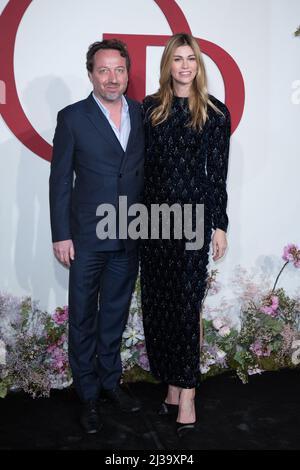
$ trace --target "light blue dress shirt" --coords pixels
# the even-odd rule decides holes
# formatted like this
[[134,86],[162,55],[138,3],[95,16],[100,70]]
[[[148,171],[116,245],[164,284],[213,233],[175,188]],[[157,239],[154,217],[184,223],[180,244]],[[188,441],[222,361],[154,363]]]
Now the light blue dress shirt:
[[121,98],[122,100],[121,121],[119,130],[111,119],[109,111],[100,101],[93,92],[93,96],[96,102],[107,119],[110,125],[121,145],[125,153],[127,145],[131,128],[130,118],[128,104],[123,94]]

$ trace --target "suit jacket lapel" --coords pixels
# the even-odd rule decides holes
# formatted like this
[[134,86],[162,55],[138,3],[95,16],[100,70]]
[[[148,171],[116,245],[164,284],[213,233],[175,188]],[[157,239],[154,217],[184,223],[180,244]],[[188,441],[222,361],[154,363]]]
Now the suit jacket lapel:
[[101,135],[101,137],[106,139],[115,149],[120,155],[122,158],[124,155],[124,151],[119,141],[111,127],[107,119],[95,101],[91,93],[86,101],[86,113],[89,119]]
[[130,146],[133,144],[137,128],[137,115],[136,110],[132,103],[127,101],[129,108],[130,121],[131,125],[131,129],[130,133],[126,150],[130,150]]

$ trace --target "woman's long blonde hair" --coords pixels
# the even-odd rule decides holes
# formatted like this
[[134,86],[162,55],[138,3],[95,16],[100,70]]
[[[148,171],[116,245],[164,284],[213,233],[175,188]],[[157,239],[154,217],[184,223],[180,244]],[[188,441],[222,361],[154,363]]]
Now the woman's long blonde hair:
[[200,48],[195,38],[189,34],[183,33],[179,33],[172,36],[166,45],[161,59],[160,68],[160,88],[153,96],[159,103],[152,112],[150,116],[152,124],[155,126],[163,122],[168,118],[171,109],[172,99],[174,95],[173,84],[171,73],[171,69],[174,53],[177,48],[181,46],[187,45],[191,47],[196,58],[197,66],[197,72],[191,87],[189,99],[189,107],[191,115],[191,119],[188,125],[196,129],[201,129],[204,125],[208,117],[207,106],[211,106],[216,112],[221,113],[209,99],[208,95],[206,71]]

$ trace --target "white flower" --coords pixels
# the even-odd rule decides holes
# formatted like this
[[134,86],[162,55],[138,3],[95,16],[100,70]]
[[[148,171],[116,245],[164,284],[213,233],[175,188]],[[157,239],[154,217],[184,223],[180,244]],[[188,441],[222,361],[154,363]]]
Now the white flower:
[[122,363],[126,363],[132,356],[132,354],[130,350],[129,349],[125,349],[127,350],[121,351],[121,359]]
[[134,314],[129,316],[129,318],[127,326],[122,338],[126,339],[125,343],[127,347],[133,346],[140,341],[143,341],[144,339],[143,325],[141,317],[136,313]]
[[141,333],[143,333],[143,324],[141,316],[137,313],[136,313],[129,315],[128,326],[129,326],[133,327]]
[[213,320],[213,325],[215,329],[219,330],[224,324],[224,320],[219,317],[218,317]]
[[231,331],[229,327],[227,326],[223,326],[223,327],[219,329],[219,333],[221,337],[224,337],[229,335]]
[[219,349],[216,351],[216,355],[218,359],[223,359],[226,355],[226,354],[223,350]]
[[216,363],[216,362],[215,358],[211,356],[212,357],[207,358],[206,363],[206,365],[210,366]]
[[67,378],[64,373],[60,375],[56,373],[54,373],[49,375],[49,377],[51,385],[51,388],[59,389],[63,389],[70,386],[73,382],[73,379],[71,378]]
[[297,349],[293,352],[292,357],[292,363],[297,366],[300,362],[300,341],[299,339],[295,339],[297,340],[294,340],[291,346],[292,349]]
[[134,292],[134,293],[131,300],[130,310],[134,310],[133,311],[138,308],[138,305],[136,292]]
[[139,341],[143,340],[143,335],[137,331],[137,330],[132,327],[127,327],[126,330],[123,335],[124,338],[127,338],[125,342],[126,346],[129,347],[135,345]]
[[203,374],[207,373],[210,369],[210,367],[206,364],[204,365],[200,365],[200,370],[202,374]]
[[249,368],[248,371],[248,375],[260,374],[264,371],[263,370],[258,368],[259,367],[254,367],[256,368]]
[[6,348],[5,344],[3,340],[0,340],[0,365],[6,365]]

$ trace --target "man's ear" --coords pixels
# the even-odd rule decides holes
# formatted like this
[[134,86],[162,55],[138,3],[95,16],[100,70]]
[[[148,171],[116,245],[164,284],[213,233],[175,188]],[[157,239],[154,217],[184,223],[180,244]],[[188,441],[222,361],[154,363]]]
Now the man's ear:
[[90,81],[92,82],[91,74],[92,73],[88,72],[88,76]]

